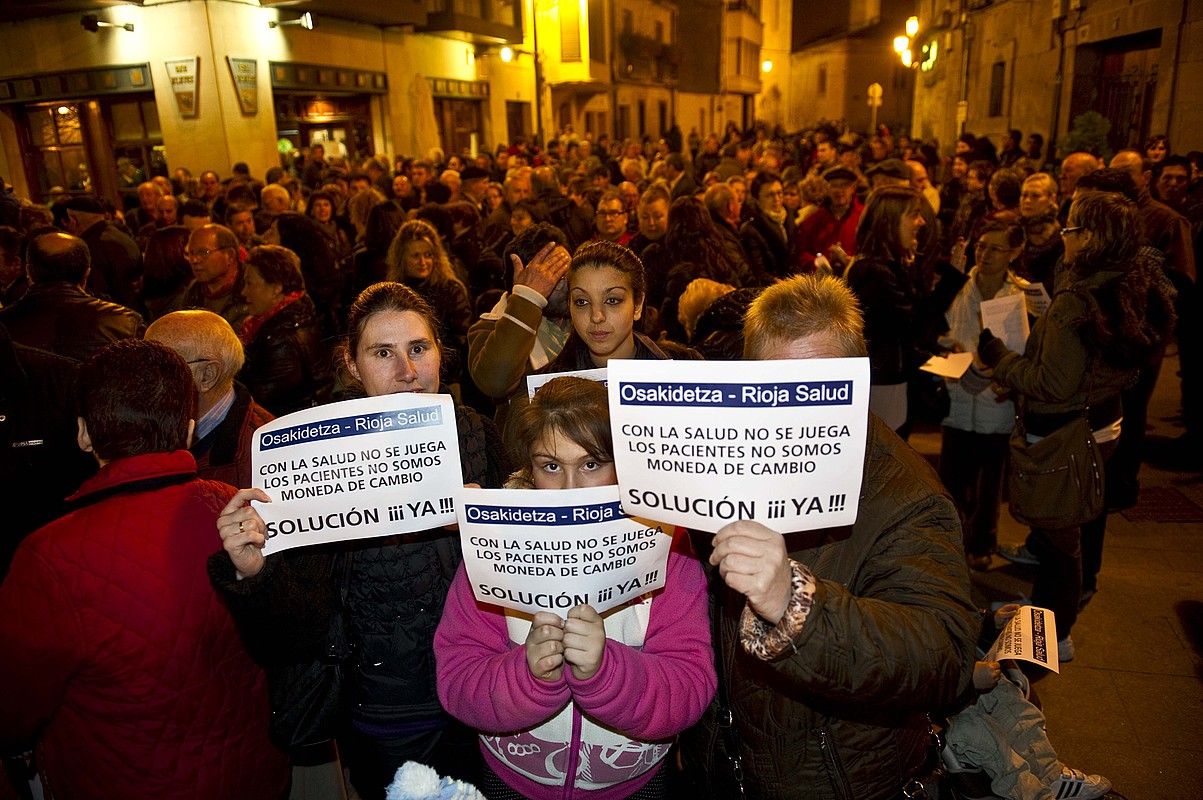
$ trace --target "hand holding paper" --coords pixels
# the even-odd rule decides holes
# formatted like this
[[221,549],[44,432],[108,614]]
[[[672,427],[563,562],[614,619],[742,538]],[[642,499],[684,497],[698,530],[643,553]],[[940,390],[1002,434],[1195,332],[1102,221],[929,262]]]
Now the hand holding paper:
[[595,675],[599,670],[603,656],[606,637],[603,620],[591,606],[579,605],[570,610],[565,624],[564,637],[564,661],[571,666],[573,675],[578,680],[587,680]]
[[238,491],[225,507],[219,516],[217,523],[223,546],[233,563],[238,575],[244,578],[257,575],[263,568],[265,561],[263,552],[266,542],[266,526],[259,514],[250,504],[251,500],[271,503],[271,499],[262,489],[251,488]]
[[534,615],[525,644],[525,650],[528,667],[531,673],[536,679],[552,682],[558,681],[562,675],[564,640],[564,621],[556,615],[549,612],[539,612]]
[[730,588],[746,596],[748,604],[759,617],[774,625],[782,618],[790,600],[791,572],[783,537],[780,533],[753,521],[742,520],[723,526],[715,536],[710,563],[719,568],[721,576]]
[[995,336],[999,337],[1009,350],[1019,353],[1023,353],[1030,332],[1024,295],[1018,294],[999,297],[981,302],[982,328],[991,330]]

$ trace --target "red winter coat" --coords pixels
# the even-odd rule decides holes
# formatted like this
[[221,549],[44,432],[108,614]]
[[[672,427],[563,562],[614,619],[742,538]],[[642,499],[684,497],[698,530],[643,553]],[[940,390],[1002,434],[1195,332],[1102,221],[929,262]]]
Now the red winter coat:
[[282,798],[288,781],[287,758],[268,742],[269,713],[264,675],[246,653],[230,615],[209,583],[205,559],[221,547],[214,520],[234,491],[228,485],[196,479],[196,462],[187,450],[124,458],[106,465],[70,499],[77,508],[23,541],[0,592],[0,749],[36,742],[39,765],[48,788],[57,798],[260,799]]

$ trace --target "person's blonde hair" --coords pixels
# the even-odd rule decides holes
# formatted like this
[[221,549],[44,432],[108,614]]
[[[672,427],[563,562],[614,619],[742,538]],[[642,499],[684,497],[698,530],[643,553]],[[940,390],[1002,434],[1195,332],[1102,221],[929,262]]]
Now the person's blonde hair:
[[774,345],[820,335],[835,343],[841,357],[862,357],[867,355],[863,316],[855,295],[842,280],[828,275],[800,275],[777,283],[765,289],[749,308],[745,318],[744,333],[744,359],[754,359]]
[[735,290],[735,287],[703,277],[694,279],[686,288],[678,300],[678,320],[685,329],[688,340],[692,340],[698,319],[709,308],[712,303],[721,297]]

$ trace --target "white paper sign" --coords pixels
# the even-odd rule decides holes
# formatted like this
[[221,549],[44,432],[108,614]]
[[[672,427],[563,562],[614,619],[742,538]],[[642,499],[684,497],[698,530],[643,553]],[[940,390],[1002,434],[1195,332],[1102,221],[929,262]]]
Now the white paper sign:
[[1018,353],[1024,352],[1029,333],[1025,294],[1014,294],[988,300],[981,302],[982,329],[990,329],[993,335],[1002,340],[1011,351]]
[[783,533],[851,524],[856,520],[867,434],[869,381],[868,358],[765,361],[679,361],[613,360],[609,362],[609,402],[622,507],[626,513],[711,532],[736,519],[754,520]]
[[1039,318],[1048,310],[1051,300],[1043,284],[1039,282],[1035,282],[1027,285],[1023,289],[1028,315]]
[[404,393],[335,403],[286,415],[256,430],[252,455],[253,484],[271,495],[273,503],[252,502],[266,523],[268,532],[264,555],[299,546],[425,530],[455,521],[454,499],[463,485],[454,408],[450,396]]
[[997,661],[1007,659],[1027,661],[1059,673],[1059,651],[1054,612],[1044,608],[1025,605],[1011,618],[986,656],[987,661]]
[[950,353],[945,356],[933,355],[919,369],[945,378],[960,379],[972,363],[973,353]]
[[532,398],[539,388],[551,380],[559,377],[572,376],[597,381],[605,385],[607,381],[607,369],[603,367],[594,369],[527,375],[528,398]]
[[672,537],[662,526],[624,516],[619,506],[617,485],[559,491],[478,489],[461,489],[458,517],[465,567],[477,601],[532,614],[545,610],[564,617],[573,606],[588,604],[601,614],[664,585]]

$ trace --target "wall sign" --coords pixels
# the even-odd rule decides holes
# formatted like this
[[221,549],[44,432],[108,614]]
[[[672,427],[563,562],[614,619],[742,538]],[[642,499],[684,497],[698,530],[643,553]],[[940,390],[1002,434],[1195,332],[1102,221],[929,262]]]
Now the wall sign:
[[173,93],[176,99],[180,117],[189,118],[198,116],[199,94],[198,78],[199,72],[199,56],[193,56],[165,61]]
[[257,75],[257,60],[252,58],[237,58],[226,56],[229,66],[242,112],[248,115],[257,114],[258,108]]

